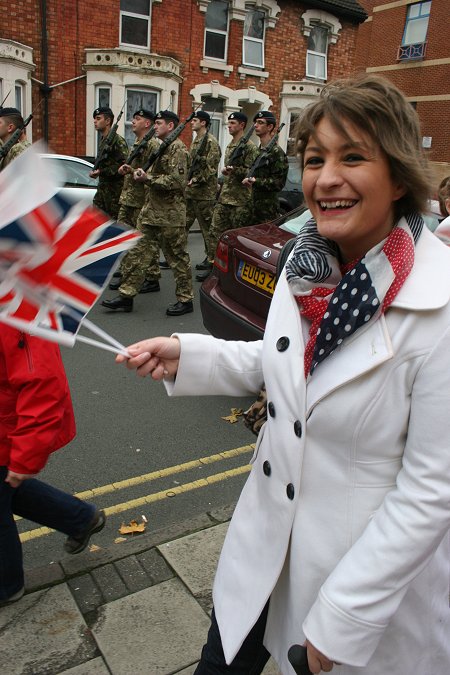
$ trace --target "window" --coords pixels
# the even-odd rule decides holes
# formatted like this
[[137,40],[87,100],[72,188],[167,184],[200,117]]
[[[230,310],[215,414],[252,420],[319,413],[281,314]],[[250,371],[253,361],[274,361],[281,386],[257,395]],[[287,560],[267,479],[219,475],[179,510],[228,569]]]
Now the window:
[[323,80],[327,80],[327,58],[328,36],[328,28],[320,25],[313,25],[308,39],[307,48],[307,56],[306,77],[316,79]]
[[[96,107],[110,107],[111,103],[111,87],[107,85],[96,86],[96,93],[95,97],[96,101]],[[98,149],[101,138],[101,133],[97,131],[96,138],[96,153],[98,153]]]
[[301,113],[292,111],[290,114],[289,125],[289,133],[287,145],[287,154],[290,156],[295,156],[297,153],[297,149],[295,143],[296,127],[300,114]]
[[150,49],[151,0],[120,0],[120,44],[146,49]]
[[209,131],[217,140],[220,145],[221,141],[222,122],[224,107],[224,99],[220,98],[214,98],[211,96],[202,96],[203,110],[209,113],[211,117],[211,122],[209,127]]
[[158,110],[158,93],[147,90],[127,89],[126,92],[127,103],[126,101],[125,138],[129,147],[131,147],[135,140],[135,136],[133,133],[131,123],[134,113],[141,109],[149,110],[155,114]]
[[228,2],[224,0],[212,0],[207,9],[205,23],[205,33],[204,56],[208,58],[225,61],[227,56],[228,34]]
[[406,21],[402,44],[403,45],[411,45],[425,42],[426,38],[430,11],[431,7],[431,1],[427,1],[411,5],[408,8]]
[[16,80],[14,89],[15,91],[15,107],[23,114],[24,110],[23,109],[23,84],[17,81]]
[[111,89],[109,86],[100,86],[96,88],[96,107],[110,107]]
[[265,22],[265,12],[257,9],[248,9],[244,23],[243,54],[243,64],[246,65],[260,68],[264,68],[264,44]]

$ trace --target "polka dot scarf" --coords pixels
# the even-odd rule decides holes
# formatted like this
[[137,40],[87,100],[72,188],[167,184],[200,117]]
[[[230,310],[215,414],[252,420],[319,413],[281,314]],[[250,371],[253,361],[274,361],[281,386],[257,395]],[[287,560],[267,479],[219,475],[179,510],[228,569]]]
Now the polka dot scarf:
[[314,220],[308,221],[298,237],[293,254],[286,266],[287,279],[303,316],[311,321],[309,341],[306,346],[304,360],[305,378],[313,373],[317,366],[349,337],[386,311],[396,296],[413,267],[415,246],[425,224],[419,215],[411,214],[400,220],[386,239],[375,246],[360,260],[354,261],[344,267],[339,265],[337,245],[320,236]]

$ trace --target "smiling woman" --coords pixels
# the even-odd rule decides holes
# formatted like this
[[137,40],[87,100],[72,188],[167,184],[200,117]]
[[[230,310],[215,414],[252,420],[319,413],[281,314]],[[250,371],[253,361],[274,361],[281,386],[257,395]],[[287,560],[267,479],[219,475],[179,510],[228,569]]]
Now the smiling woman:
[[263,339],[255,342],[217,340],[211,336],[177,334],[169,338],[153,338],[127,347],[131,358],[116,357],[141,375],[164,381],[170,395],[246,395],[258,392],[265,381],[268,417],[259,434],[250,474],[230,524],[215,579],[212,624],[195,675],[261,673],[271,653],[283,675],[291,675],[290,646],[304,644],[311,673],[330,672],[336,664],[339,675],[421,674],[446,675],[450,672],[450,613],[448,603],[450,468],[450,396],[447,377],[450,370],[450,251],[425,226],[421,215],[430,192],[417,115],[402,93],[387,80],[370,75],[326,86],[299,121],[298,136],[306,201],[313,217],[301,228],[293,251],[276,285]]

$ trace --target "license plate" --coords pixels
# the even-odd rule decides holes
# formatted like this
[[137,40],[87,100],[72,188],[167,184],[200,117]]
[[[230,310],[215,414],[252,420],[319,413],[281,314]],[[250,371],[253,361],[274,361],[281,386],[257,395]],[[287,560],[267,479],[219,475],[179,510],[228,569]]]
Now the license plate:
[[237,274],[238,278],[271,294],[274,294],[275,282],[275,275],[263,270],[243,261],[240,261]]

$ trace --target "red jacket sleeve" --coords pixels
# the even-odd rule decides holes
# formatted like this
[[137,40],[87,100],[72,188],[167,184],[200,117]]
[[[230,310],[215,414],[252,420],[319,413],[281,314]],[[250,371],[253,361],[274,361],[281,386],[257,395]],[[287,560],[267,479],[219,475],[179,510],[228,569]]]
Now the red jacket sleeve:
[[3,361],[0,371],[1,394],[0,399],[0,423],[3,427],[0,439],[3,454],[8,447],[9,454],[7,465],[10,470],[19,473],[36,473],[44,467],[50,453],[67,444],[75,436],[75,424],[69,388],[58,345],[39,338],[21,333],[15,329],[1,324],[0,331],[1,357]]

